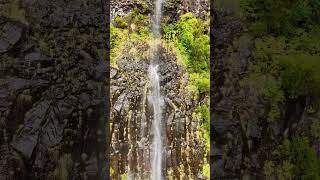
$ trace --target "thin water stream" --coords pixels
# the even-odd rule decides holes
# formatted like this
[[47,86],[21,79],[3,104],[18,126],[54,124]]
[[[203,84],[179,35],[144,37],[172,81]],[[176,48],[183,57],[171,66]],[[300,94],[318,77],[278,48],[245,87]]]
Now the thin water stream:
[[[149,68],[149,73],[148,73],[151,86],[151,90],[150,101],[153,109],[152,133],[153,135],[151,151],[151,180],[162,180],[163,178],[162,172],[163,166],[163,162],[162,164],[163,158],[164,149],[163,139],[164,135],[162,129],[162,98],[160,92],[160,84],[158,71],[159,65],[157,64],[159,59],[158,50],[157,45],[154,46],[156,47],[152,48],[153,58],[151,61]],[[154,34],[156,38],[160,38],[161,36],[160,30],[162,14],[162,8],[163,0],[156,0],[155,7],[154,17],[152,29]]]
[[162,103],[162,98],[160,94],[160,85],[158,72],[158,65],[150,65],[149,68],[149,77],[151,84],[151,92],[150,101],[153,107],[153,116],[152,129],[153,139],[152,143],[151,168],[151,179],[154,180],[162,180],[162,158],[164,150],[163,145],[162,138],[163,140],[162,128],[161,130],[162,124],[162,111],[161,107]]

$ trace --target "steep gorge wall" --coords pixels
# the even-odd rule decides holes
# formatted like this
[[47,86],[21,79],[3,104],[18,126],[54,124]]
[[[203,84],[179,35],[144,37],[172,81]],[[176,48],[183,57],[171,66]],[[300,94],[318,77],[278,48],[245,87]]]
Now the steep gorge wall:
[[[148,66],[151,58],[150,47],[148,43],[130,39],[129,33],[127,41],[122,49],[118,50],[118,55],[113,61],[115,63],[111,70],[111,133],[112,137],[111,146],[111,172],[113,180],[123,177],[142,179],[147,179],[150,172],[150,147],[152,139],[152,130],[151,125],[153,112],[150,103],[148,102],[150,91],[150,83],[148,77]],[[200,125],[202,121],[193,115],[199,103],[188,87],[188,73],[186,67],[178,62],[176,54],[163,44],[159,45],[160,51],[159,70],[161,95],[164,97],[163,123],[163,128],[166,129],[165,146],[166,151],[165,156],[165,174],[168,179],[206,179],[202,172],[206,159],[206,148],[204,134],[204,130]],[[179,16],[188,12],[193,12],[195,15],[204,19],[208,18],[208,1],[174,1],[168,0],[164,2],[164,21],[171,22],[177,22]],[[111,1],[111,14],[112,18],[117,16],[126,17],[136,8],[144,15],[151,17],[153,13],[153,1],[147,1],[140,0],[136,1]],[[134,31],[129,24],[128,29]]]
[[99,1],[49,1],[45,0],[37,1],[29,1],[9,0],[0,2],[0,117],[0,180],[17,179],[21,180],[28,179],[57,179],[61,180],[78,179],[104,179],[106,171],[101,171],[105,166],[106,159],[105,152],[105,124],[107,115],[105,110],[107,98],[105,81],[108,73],[108,64],[106,60],[106,41],[107,35],[105,17],[105,10],[107,6]]
[[[151,128],[153,117],[152,107],[148,101],[150,93],[150,83],[148,77],[148,68],[152,54],[150,54],[150,47],[148,43],[131,42],[129,41],[124,48],[124,52],[120,53],[116,60],[118,66],[111,69],[111,133],[112,139],[111,144],[112,148],[111,153],[111,164],[113,179],[119,179],[122,175],[126,175],[131,178],[147,178],[150,172],[150,160],[152,136],[153,133]],[[159,44],[159,73],[161,94],[164,98],[162,122],[165,136],[164,140],[165,174],[168,179],[201,179],[205,178],[202,171],[206,153],[205,142],[203,135],[203,130],[200,129],[200,120],[192,115],[195,109],[197,102],[187,87],[188,81],[188,75],[186,69],[178,62],[175,54]]]
[[[208,19],[209,17],[209,1],[207,0],[165,0],[163,5],[164,17],[168,16],[170,21],[177,21],[180,15],[190,12],[203,19]],[[145,13],[149,14],[153,14],[154,5],[152,0],[133,0],[135,1],[127,0],[120,0],[118,1],[115,0],[111,1],[111,19],[112,19],[117,16],[124,16],[128,15],[136,6],[136,8],[145,10]]]
[[226,4],[214,7],[213,41],[213,48],[211,64],[211,137],[211,172],[213,179],[229,178],[232,179],[268,179],[273,177],[266,177],[264,173],[264,163],[269,160],[276,147],[282,143],[284,139],[299,136],[307,137],[313,147],[319,155],[319,141],[311,136],[312,123],[319,121],[319,112],[308,113],[308,108],[304,100],[287,102],[281,107],[280,111],[281,117],[271,122],[268,121],[268,114],[270,111],[270,102],[259,93],[255,86],[249,81],[245,80],[249,73],[249,65],[256,61],[253,55],[255,50],[254,37],[248,30],[248,22],[236,12],[240,9],[229,5]]

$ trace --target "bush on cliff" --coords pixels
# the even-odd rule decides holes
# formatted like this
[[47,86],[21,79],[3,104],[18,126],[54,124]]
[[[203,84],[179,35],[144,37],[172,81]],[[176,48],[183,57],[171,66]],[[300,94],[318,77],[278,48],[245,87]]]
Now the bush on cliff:
[[210,39],[208,34],[206,31],[208,27],[208,23],[196,18],[192,13],[188,13],[181,16],[177,24],[169,24],[164,27],[164,36],[165,40],[169,41],[174,43],[177,48],[183,56],[184,63],[186,64],[190,73],[191,82],[191,86],[195,86],[197,90],[197,94],[208,94],[210,88],[209,71],[210,49]]
[[317,156],[313,148],[311,147],[307,138],[297,137],[290,140],[284,140],[283,144],[279,145],[272,153],[271,159],[265,162],[264,167],[264,172],[266,176],[271,177],[282,180],[298,179],[307,180],[320,180],[320,172],[318,171],[320,168],[320,160]]

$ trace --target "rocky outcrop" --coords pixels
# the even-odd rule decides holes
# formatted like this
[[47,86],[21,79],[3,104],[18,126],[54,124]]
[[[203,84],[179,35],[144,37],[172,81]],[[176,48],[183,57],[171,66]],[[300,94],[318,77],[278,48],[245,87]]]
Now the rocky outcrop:
[[[203,19],[208,19],[209,17],[209,7],[210,5],[208,0],[165,0],[163,8],[164,12],[164,19],[168,19],[171,22],[176,22],[180,16],[188,12],[191,12],[197,16]],[[154,6],[154,2],[156,1],[146,0],[133,0],[135,1],[127,0],[121,0],[119,1],[111,1],[111,19],[112,19],[117,16],[125,16],[129,14],[134,8],[137,8],[145,13],[151,15],[153,12]]]
[[[250,35],[246,29],[245,19],[236,15],[235,8],[227,5],[221,5],[215,8],[213,30],[212,29],[214,41],[213,57],[211,73],[211,111],[212,115],[211,124],[211,173],[214,179],[224,178],[239,179],[263,179],[264,177],[261,171],[263,167],[263,158],[268,149],[268,146],[273,144],[269,138],[271,135],[267,123],[268,103],[257,91],[250,83],[242,83],[248,72],[249,63],[254,61],[252,55],[254,48],[254,39]],[[273,141],[275,145],[282,139],[278,136],[273,137]]]
[[[113,174],[112,179],[119,179],[121,175],[127,174],[130,178],[143,178],[148,179],[150,171],[150,150],[153,133],[151,127],[153,119],[152,105],[148,101],[150,93],[150,83],[148,77],[148,66],[152,57],[148,43],[136,41],[128,41],[123,49],[124,49],[116,59],[117,67],[112,68],[111,73],[111,131],[112,139],[111,144],[112,148],[111,153],[111,166]],[[164,140],[165,147],[164,160],[166,169],[164,171],[167,178],[180,179],[199,179],[204,178],[202,171],[206,151],[205,147],[205,143],[200,125],[201,121],[192,115],[197,104],[187,86],[188,82],[188,75],[186,69],[178,62],[175,54],[161,44],[158,44],[159,53],[158,67],[160,82],[161,95],[163,96],[163,115],[162,123],[165,135]]]
[[108,76],[108,64],[106,60],[106,30],[105,13],[106,5],[98,1],[32,1],[3,1],[0,6],[0,111],[0,180],[15,179],[42,179],[104,179],[106,170],[105,145],[106,105],[107,100],[106,95],[107,88],[105,82]]
[[285,102],[280,108],[280,117],[272,122],[268,121],[268,114],[270,111],[270,103],[268,99],[262,96],[251,82],[244,79],[250,74],[248,68],[250,64],[256,62],[253,55],[255,38],[248,32],[246,20],[236,13],[236,8],[227,3],[214,7],[214,22],[212,32],[213,42],[213,48],[211,64],[211,134],[211,174],[213,179],[269,179],[264,175],[263,168],[265,161],[269,159],[276,146],[282,143],[283,139],[298,136],[308,137],[313,147],[319,152],[319,141],[312,137],[310,130],[314,122],[319,121],[319,112],[308,113],[308,100],[303,98],[297,100]]

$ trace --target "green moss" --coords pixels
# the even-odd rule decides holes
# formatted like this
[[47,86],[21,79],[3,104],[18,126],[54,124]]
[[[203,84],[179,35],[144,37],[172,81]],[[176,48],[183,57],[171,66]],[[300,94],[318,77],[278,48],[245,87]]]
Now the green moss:
[[204,128],[209,132],[210,128],[210,114],[208,106],[205,104],[201,104],[203,105],[198,106],[196,110],[195,111],[197,115],[197,118],[203,121],[203,123],[202,123]]
[[124,29],[128,27],[128,24],[126,20],[125,19],[125,18],[118,16],[117,15],[114,19],[115,25],[116,27]]

